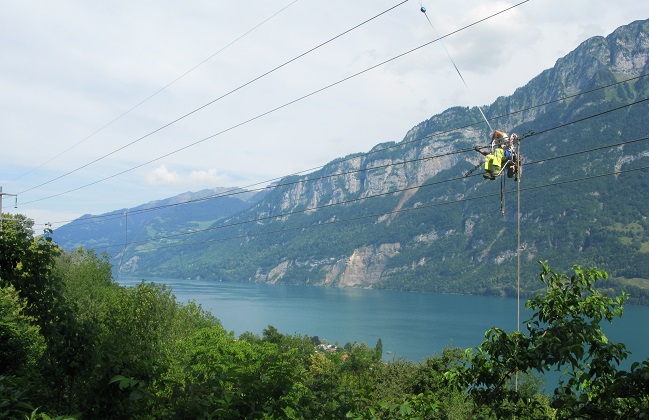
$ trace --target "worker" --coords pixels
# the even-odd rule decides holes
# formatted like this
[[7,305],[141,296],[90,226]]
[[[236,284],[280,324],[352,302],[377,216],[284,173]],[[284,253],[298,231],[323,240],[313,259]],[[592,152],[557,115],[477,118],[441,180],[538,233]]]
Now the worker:
[[485,156],[485,162],[484,166],[485,170],[483,177],[486,179],[495,180],[500,173],[502,165],[504,163],[506,151],[502,148],[503,144],[508,138],[507,132],[497,130],[492,134],[491,152],[486,152],[477,147],[473,148],[478,152]]

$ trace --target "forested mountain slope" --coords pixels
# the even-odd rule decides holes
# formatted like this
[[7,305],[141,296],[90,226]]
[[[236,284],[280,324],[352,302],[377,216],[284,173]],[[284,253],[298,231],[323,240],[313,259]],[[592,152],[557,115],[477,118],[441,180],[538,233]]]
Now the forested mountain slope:
[[[114,259],[123,251],[125,242],[148,241],[150,238],[182,234],[205,228],[224,218],[242,211],[252,205],[256,201],[255,193],[233,188],[215,188],[194,192],[187,192],[174,197],[151,202],[132,208],[118,210],[96,216],[86,215],[55,230],[53,237],[62,248],[71,251],[81,246],[95,249],[99,252],[106,252]],[[213,205],[212,197],[219,197],[218,206]]]
[[[370,152],[337,159],[314,173],[282,179],[269,193],[224,212],[233,197],[222,197],[204,202],[206,214],[191,235],[169,236],[159,241],[130,241],[133,237],[153,239],[197,219],[184,205],[177,208],[176,219],[143,223],[139,236],[128,233],[128,247],[106,248],[124,273],[140,276],[155,276],[316,285],[388,288],[437,292],[515,295],[517,280],[517,194],[519,185],[508,178],[501,212],[500,181],[483,180],[480,170],[462,176],[483,160],[472,148],[488,144],[490,133],[476,108],[454,107],[409,129],[402,141],[377,145]],[[574,264],[604,268],[617,281],[607,283],[611,288],[623,286],[640,302],[649,277],[649,169],[649,119],[649,20],[624,25],[608,36],[591,38],[512,94],[482,108],[494,127],[523,136],[524,172],[520,183],[522,288],[525,294],[539,289],[537,260],[548,260],[561,271]],[[81,227],[69,226],[55,230],[54,239],[67,247],[98,244],[98,240]],[[124,226],[114,227],[105,236],[116,235],[124,242]]]

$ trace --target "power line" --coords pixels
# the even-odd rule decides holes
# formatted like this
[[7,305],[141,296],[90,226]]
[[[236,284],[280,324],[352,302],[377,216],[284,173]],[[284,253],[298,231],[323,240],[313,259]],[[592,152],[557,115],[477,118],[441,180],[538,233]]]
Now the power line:
[[[332,220],[306,226],[295,227],[235,236],[226,238],[222,238],[190,243],[184,242],[143,249],[142,252],[152,251],[167,248],[171,248],[181,246],[190,246],[236,239],[241,239],[270,234],[287,232],[297,230],[302,230],[314,227],[319,227],[377,217],[408,212],[410,211],[428,209],[436,207],[487,198],[497,197],[501,193],[492,193],[474,197],[463,198],[451,201],[449,200],[442,202],[403,209],[395,210],[389,212],[360,216],[342,220]],[[532,187],[521,188],[521,191],[528,191],[557,186],[575,182],[579,182],[599,178],[649,169],[649,166],[616,171],[604,174],[589,176],[560,182],[556,182]],[[122,246],[123,244],[94,248],[98,249]]]
[[[208,228],[189,232],[185,232],[137,241],[133,241],[127,244],[129,245],[144,243],[183,236],[202,233],[215,230],[232,227],[239,226],[250,223],[257,223],[269,220],[322,209],[336,206],[349,204],[374,198],[382,197],[411,190],[416,190],[423,188],[466,179],[468,177],[461,176],[432,182],[389,191],[369,196],[361,197],[335,203],[331,203],[319,206],[311,207],[301,210],[296,210],[279,214],[266,216],[248,220],[228,224],[215,226]],[[589,149],[534,161],[526,162],[526,166],[543,163],[553,160],[571,157],[581,154],[591,153],[596,151],[613,148],[642,141],[649,140],[649,136],[617,143]],[[122,244],[95,247],[97,249],[110,248],[124,245]],[[521,191],[533,190],[544,186],[538,186],[521,189]],[[579,179],[584,180],[599,177],[603,175],[598,175]],[[563,183],[573,182],[572,180],[553,184],[559,185]]]
[[52,161],[88,140],[89,139],[113,124],[134,110],[150,100],[193,71],[213,58],[217,55],[237,42],[288,8],[299,0],[294,0],[285,6],[226,45],[219,50],[191,68],[152,94],[139,102],[135,105],[75,144],[59,153],[40,165],[30,170],[11,181],[13,182],[41,168]]
[[[530,0],[526,0],[522,2],[502,10],[422,45],[414,48],[340,80],[267,111],[195,142],[153,159],[131,168],[79,187],[46,197],[26,202],[25,204],[41,201],[66,194],[91,186],[134,170],[197,145],[218,136],[233,130],[300,101],[365,73],[432,44],[437,41],[464,30],[508,11],[525,3]],[[85,165],[42,184],[21,192],[22,193],[35,189],[52,182],[88,166],[131,145],[144,138],[167,127],[168,126],[216,101],[215,100],[160,128],[112,152]]]
[[620,106],[609,110],[605,111],[586,117],[585,117],[547,129],[537,132],[532,133],[531,135],[538,135],[543,134],[556,129],[561,128],[577,123],[606,114],[612,112],[620,110],[627,107],[649,101],[649,97],[639,100],[629,104]]
[[[445,156],[463,153],[475,150],[472,148],[468,148],[447,152],[443,154],[435,155],[413,159],[405,160],[398,162],[347,171],[334,173],[313,178],[302,179],[251,190],[231,192],[189,200],[183,202],[175,203],[137,210],[132,210],[130,214],[139,214],[166,208],[209,200],[217,198],[227,197],[240,194],[279,188],[302,183],[318,181],[319,180],[369,171],[383,169],[394,166],[434,159]],[[116,216],[116,213],[110,213],[102,217]],[[103,216],[95,216],[83,219],[84,220],[95,218],[100,218]],[[111,217],[111,220],[118,217]]]
[[[276,215],[259,218],[237,223],[208,228],[197,231],[187,232],[149,239],[152,240],[166,239],[173,237],[197,233],[254,222],[258,222],[266,220],[319,209],[329,207],[336,205],[349,204],[353,202],[364,200],[406,191],[411,189],[415,189],[468,178],[461,176],[431,183],[423,184],[417,186],[400,189],[361,198],[334,203],[321,206],[311,207],[304,210],[289,212]],[[649,136],[637,139],[625,141],[562,155],[547,158],[535,161],[526,162],[526,166],[542,163],[558,159],[569,157],[601,150],[614,148],[638,142],[649,140]],[[306,182],[311,182],[325,178],[347,175],[369,170],[384,169],[387,167],[428,160],[448,155],[436,155],[394,163],[379,166],[366,169],[333,174],[313,179],[307,179],[279,185],[286,186]],[[474,149],[462,149],[449,154],[454,154],[465,153]],[[154,210],[152,209],[146,209],[138,211],[131,211],[131,214],[138,214]],[[107,220],[113,220],[123,217],[113,214],[113,218]],[[188,202],[182,203],[175,203],[166,207],[184,204]],[[131,243],[148,242],[148,241],[135,241]],[[75,226],[83,225],[88,223],[75,224]],[[199,199],[192,202],[203,200]]]
[[[457,153],[462,153],[463,149],[438,155],[433,155],[428,157],[403,161],[380,166],[326,175],[318,177],[301,180],[268,186],[251,190],[246,187],[237,188],[232,190],[210,196],[193,199],[182,202],[158,206],[137,210],[131,210],[132,214],[138,214],[181,205],[214,199],[229,196],[276,188],[303,182],[311,182],[336,176],[347,175],[353,173],[382,168],[389,166],[414,162],[421,160],[426,160]],[[600,90],[641,78],[647,76],[647,73],[639,76],[628,79],[557,99],[503,115],[492,118],[492,120],[503,118],[527,111],[531,109],[547,105],[579,96],[585,95]],[[360,155],[365,156],[382,151],[388,150],[415,142],[426,140],[438,136],[470,127],[479,123],[475,123],[466,126],[453,128],[445,131],[439,132],[381,149],[377,150],[373,150]],[[107,214],[88,217],[82,220],[100,219],[111,220],[122,217],[116,213],[109,213]],[[528,137],[541,134],[551,130],[581,121],[577,120],[563,125],[539,132],[529,134]],[[596,115],[583,118],[582,120],[592,118],[599,115],[617,110],[617,109],[605,111]],[[321,166],[293,174],[287,176],[293,176],[305,172],[325,167]],[[286,176],[250,185],[253,186],[263,183],[285,178]],[[338,161],[343,162],[360,157],[357,155]],[[65,223],[75,221],[73,220],[66,221],[54,222],[52,223]],[[77,225],[88,224],[86,223],[78,223]]]
[[2,222],[4,219],[2,216],[2,205],[4,197],[5,196],[10,196],[17,197],[17,195],[16,194],[6,193],[3,192],[3,188],[4,187],[0,186],[0,238],[2,235]]
[[[451,154],[462,153],[464,150],[459,150],[442,154],[390,164],[382,166],[362,169],[341,173],[331,174],[305,180],[300,180],[261,188],[252,190],[248,190],[244,187],[211,196],[190,200],[184,202],[171,204],[133,211],[132,213],[135,214],[152,211],[164,208],[192,203],[202,201],[249,192],[260,191],[303,182],[311,182],[330,177],[337,176],[399,164],[403,164],[417,161],[430,159]],[[608,88],[621,83],[626,83],[646,76],[648,74],[644,74],[636,77],[597,88],[591,89],[581,93],[571,95],[521,110],[493,118],[493,120],[513,115],[527,111],[531,109],[583,95],[599,90]],[[416,141],[421,141],[451,132],[467,128],[480,123],[474,123],[463,127],[455,128],[441,132],[431,134],[427,136],[409,141],[400,143],[383,149],[371,151],[361,155],[366,156],[375,153],[406,145]],[[637,103],[646,101],[646,99],[625,105],[577,120],[537,132],[529,134],[528,137],[545,133],[549,131],[589,119],[633,105]],[[112,217],[108,220],[115,219],[114,214],[110,214],[90,217],[85,220]],[[359,157],[354,156],[342,160],[342,162]],[[322,166],[310,170],[322,168]]]
[[264,221],[288,216],[297,214],[304,213],[340,205],[350,204],[356,202],[385,196],[407,191],[440,184],[453,181],[462,180],[466,178],[462,176],[454,178],[404,188],[390,191],[369,196],[361,197],[339,202],[326,204],[320,206],[310,207],[303,210],[296,210],[287,212],[234,223],[216,226],[196,231],[180,233],[166,236],[158,237],[140,241],[134,241],[129,244],[146,242],[193,234],[201,233],[213,230],[242,225],[250,223],[258,223]]
[[[181,116],[157,129],[110,152],[92,161],[65,173],[48,181],[23,191],[20,194],[30,191],[48,184],[78,171],[100,161],[149,137],[213,104],[220,100],[266,76],[329,43],[358,28],[388,12],[407,2],[409,0],[405,0],[395,5],[351,28],[318,45],[272,69],[205,104]],[[131,169],[132,170],[180,151],[223,133],[267,114],[267,113],[235,126],[231,128],[190,145]],[[97,182],[111,178],[109,177]],[[115,175],[119,175],[128,171]]]

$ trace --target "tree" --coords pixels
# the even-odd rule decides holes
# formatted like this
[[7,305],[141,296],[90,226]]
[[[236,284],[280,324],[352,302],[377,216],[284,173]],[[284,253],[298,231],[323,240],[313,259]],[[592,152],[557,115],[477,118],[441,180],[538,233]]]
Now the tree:
[[486,339],[479,348],[467,350],[465,364],[447,374],[448,383],[467,389],[474,402],[474,414],[484,410],[490,411],[499,417],[515,415],[530,418],[546,418],[551,414],[541,398],[527,398],[515,388],[507,385],[517,373],[547,372],[554,368],[563,371],[566,379],[562,378],[552,398],[551,405],[559,418],[620,418],[625,415],[636,419],[639,413],[647,413],[649,402],[647,391],[649,384],[649,363],[634,364],[630,372],[618,371],[619,363],[629,356],[624,344],[611,343],[603,332],[600,323],[605,320],[609,322],[622,315],[626,294],[611,299],[594,288],[598,279],[607,278],[607,273],[596,269],[584,270],[575,265],[572,277],[551,271],[547,264],[542,264],[541,280],[546,286],[546,292],[530,299],[525,306],[534,311],[532,318],[526,322],[527,336],[521,332],[506,333],[503,329],[493,328],[486,332]]
[[376,358],[377,360],[381,360],[383,356],[383,347],[382,340],[383,339],[379,338],[375,346]]
[[46,229],[43,235],[34,237],[33,221],[21,215],[2,214],[3,220],[0,244],[0,286],[4,287],[11,285],[17,290],[19,295],[26,300],[26,311],[36,318],[36,322],[45,330],[51,327],[55,320],[56,314],[51,311],[60,297],[61,283],[51,275],[57,255],[62,252],[49,236],[52,230]]
[[44,341],[37,326],[33,324],[33,319],[25,314],[25,300],[20,298],[12,285],[0,289],[0,375],[22,375],[29,376],[37,374],[38,364],[44,350]]

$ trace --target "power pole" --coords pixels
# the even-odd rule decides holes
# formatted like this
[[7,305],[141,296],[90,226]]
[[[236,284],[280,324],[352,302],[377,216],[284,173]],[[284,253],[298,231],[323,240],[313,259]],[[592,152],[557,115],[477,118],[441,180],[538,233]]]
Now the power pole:
[[[5,195],[8,196],[12,196],[17,197],[17,195],[15,194],[3,193],[2,188],[2,186],[0,186],[0,237],[2,233],[2,222],[4,219],[2,216],[2,202]],[[6,220],[10,220],[12,219],[8,219]]]

